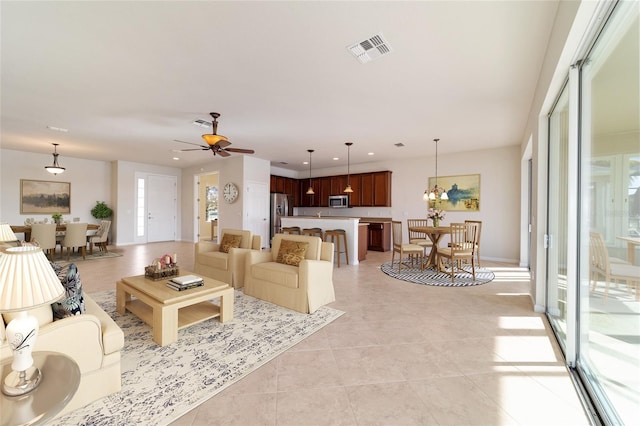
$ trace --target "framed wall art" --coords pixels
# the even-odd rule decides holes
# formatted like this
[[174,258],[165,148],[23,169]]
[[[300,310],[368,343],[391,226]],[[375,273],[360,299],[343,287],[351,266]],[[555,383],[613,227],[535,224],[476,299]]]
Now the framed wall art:
[[[448,196],[448,200],[440,200],[438,208],[447,211],[479,211],[480,207],[480,174],[472,174],[468,175],[449,176],[437,177],[438,186],[446,191]],[[429,177],[429,188],[433,188],[436,183],[436,177]]]
[[70,214],[70,182],[62,182],[20,179],[20,214],[51,214],[53,213]]

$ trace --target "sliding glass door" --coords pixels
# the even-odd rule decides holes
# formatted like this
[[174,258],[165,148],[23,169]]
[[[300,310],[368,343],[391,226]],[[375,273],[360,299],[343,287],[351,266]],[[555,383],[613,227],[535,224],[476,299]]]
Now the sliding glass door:
[[576,61],[549,117],[548,160],[548,238],[546,291],[547,315],[567,358],[568,365],[574,369],[603,423],[619,425],[636,424],[640,406],[640,61],[639,1],[620,1],[616,3],[603,3],[611,6],[582,58]]

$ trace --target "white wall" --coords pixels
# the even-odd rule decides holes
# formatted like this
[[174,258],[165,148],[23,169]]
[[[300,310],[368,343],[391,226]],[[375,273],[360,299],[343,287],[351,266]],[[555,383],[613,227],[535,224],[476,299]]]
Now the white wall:
[[70,214],[63,215],[64,219],[78,217],[84,222],[93,223],[100,222],[91,216],[90,210],[94,207],[97,201],[105,201],[112,209],[114,204],[111,194],[111,164],[107,162],[79,159],[60,155],[59,160],[60,165],[66,168],[65,172],[55,176],[45,171],[44,166],[53,164],[53,156],[12,150],[2,149],[0,153],[0,222],[7,222],[13,225],[23,224],[26,218],[31,217],[41,220],[51,215],[20,214],[20,179],[42,180],[71,183],[71,199]]

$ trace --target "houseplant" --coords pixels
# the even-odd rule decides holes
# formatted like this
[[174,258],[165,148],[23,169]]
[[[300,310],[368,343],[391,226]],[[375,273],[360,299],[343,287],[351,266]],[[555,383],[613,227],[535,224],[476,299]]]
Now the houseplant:
[[113,213],[113,210],[107,206],[107,204],[103,201],[97,201],[95,206],[91,210],[91,214],[94,218],[99,219],[105,219],[111,217]]
[[62,218],[62,214],[58,212],[52,214],[52,218],[56,224],[60,225]]

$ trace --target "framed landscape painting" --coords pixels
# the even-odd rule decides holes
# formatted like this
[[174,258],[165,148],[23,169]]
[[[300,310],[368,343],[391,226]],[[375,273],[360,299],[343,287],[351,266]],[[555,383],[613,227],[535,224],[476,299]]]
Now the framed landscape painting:
[[[438,177],[437,181],[439,188],[443,189],[447,192],[448,200],[441,200],[438,208],[447,211],[479,211],[480,205],[480,174],[472,174],[470,175],[448,176]],[[436,177],[429,177],[429,188],[433,188],[436,183]]]
[[20,184],[20,214],[51,214],[53,213],[70,214],[70,182],[59,182],[21,179]]

